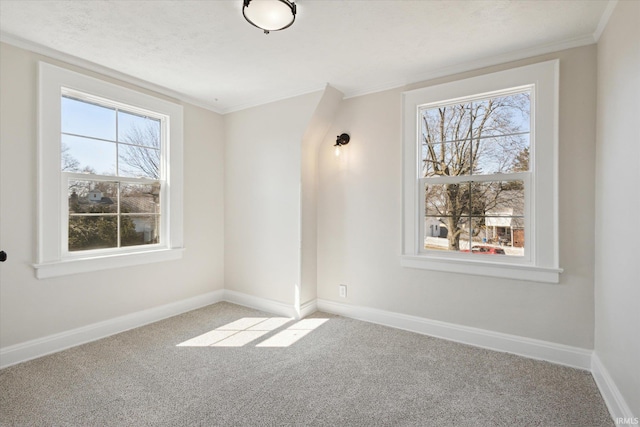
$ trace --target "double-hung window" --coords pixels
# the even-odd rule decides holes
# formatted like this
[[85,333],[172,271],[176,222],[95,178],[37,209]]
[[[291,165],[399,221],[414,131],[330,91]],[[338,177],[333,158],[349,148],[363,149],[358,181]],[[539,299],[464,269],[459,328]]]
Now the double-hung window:
[[162,140],[166,133],[168,117],[149,111],[140,110],[108,100],[96,98],[84,93],[64,88],[61,97],[62,108],[61,151],[62,193],[67,199],[62,205],[67,208],[62,217],[62,246],[64,255],[89,251],[106,250],[129,247],[161,245],[166,237],[163,209],[166,188],[165,171]]
[[547,282],[558,281],[557,178],[557,62],[552,61],[416,90],[404,93],[404,221],[403,266]]
[[419,233],[425,241],[419,252],[438,251],[455,251],[474,254],[493,254],[523,257],[529,248],[525,243],[529,231],[526,226],[525,197],[530,191],[529,151],[530,147],[530,110],[531,86],[484,95],[480,97],[421,106],[418,111],[420,126],[419,138],[420,152],[420,189],[424,196],[420,198],[424,215]]
[[39,230],[38,262],[35,266],[38,278],[174,259],[181,256],[182,240],[182,109],[179,105],[64,69],[40,63],[39,195]]

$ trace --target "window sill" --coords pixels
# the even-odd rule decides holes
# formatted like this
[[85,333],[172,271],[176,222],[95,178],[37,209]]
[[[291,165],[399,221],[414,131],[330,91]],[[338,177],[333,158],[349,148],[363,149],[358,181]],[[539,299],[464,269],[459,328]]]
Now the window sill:
[[401,258],[401,265],[405,267],[457,273],[482,276],[513,279],[547,283],[559,283],[559,277],[564,269],[558,268],[539,267],[527,265],[506,263],[452,259],[435,258],[423,256],[402,255]]
[[115,254],[99,256],[95,256],[88,258],[79,258],[39,264],[33,264],[35,271],[36,278],[41,279],[81,273],[85,273],[108,269],[139,265],[151,263],[168,261],[180,259],[183,256],[184,248],[174,248],[170,249],[162,249],[142,252]]

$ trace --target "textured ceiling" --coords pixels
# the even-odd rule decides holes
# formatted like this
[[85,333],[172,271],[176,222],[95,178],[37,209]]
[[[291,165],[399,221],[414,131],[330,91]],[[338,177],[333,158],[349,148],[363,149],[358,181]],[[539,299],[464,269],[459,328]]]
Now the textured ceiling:
[[515,52],[541,53],[557,48],[591,43],[607,5],[607,0],[432,1],[384,0],[299,0],[297,20],[289,29],[265,35],[242,18],[242,0],[192,1],[22,1],[0,0],[0,28],[3,41],[58,51],[170,90],[216,111],[225,112],[320,89],[328,83],[350,96],[414,82],[457,67],[489,65],[487,59],[498,59]]

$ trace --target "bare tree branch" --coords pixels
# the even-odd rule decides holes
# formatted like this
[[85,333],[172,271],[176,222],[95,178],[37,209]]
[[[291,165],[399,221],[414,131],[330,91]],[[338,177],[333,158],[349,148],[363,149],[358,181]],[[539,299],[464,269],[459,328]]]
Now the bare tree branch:
[[126,144],[120,144],[119,163],[119,173],[123,173],[137,177],[144,177],[156,179],[160,179],[160,130],[157,122],[149,122],[142,128],[134,126],[129,129],[123,140]]

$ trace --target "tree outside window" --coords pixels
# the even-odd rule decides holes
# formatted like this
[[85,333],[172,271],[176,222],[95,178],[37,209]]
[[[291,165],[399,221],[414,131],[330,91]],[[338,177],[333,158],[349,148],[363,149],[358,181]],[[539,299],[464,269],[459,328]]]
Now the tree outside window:
[[[424,249],[436,250],[523,255],[524,247],[524,210],[526,185],[523,176],[529,173],[530,125],[530,92],[524,91],[455,103],[425,106],[419,109],[420,131],[420,179],[424,196]],[[491,247],[506,248],[492,251]]]

